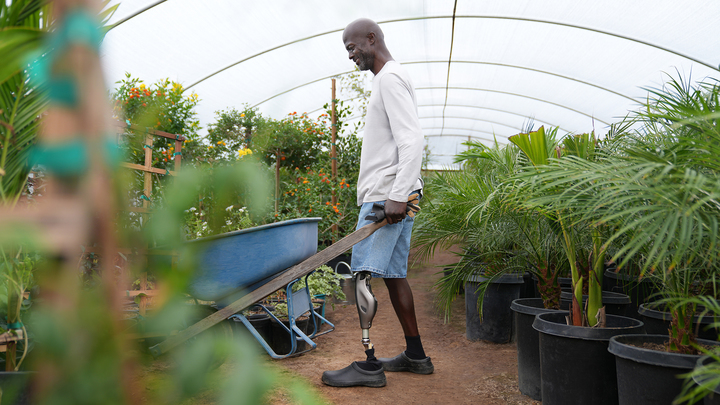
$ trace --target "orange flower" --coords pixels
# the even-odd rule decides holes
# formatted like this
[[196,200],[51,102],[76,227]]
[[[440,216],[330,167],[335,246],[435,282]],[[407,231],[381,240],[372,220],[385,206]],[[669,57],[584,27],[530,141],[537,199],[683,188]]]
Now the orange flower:
[[146,107],[146,103],[142,103],[142,106],[145,107]]
[[309,210],[308,212],[312,212],[312,208],[310,209]]
[[330,205],[331,204],[328,200],[328,202],[326,202],[326,205]]
[[310,188],[307,188],[306,191],[310,191]]
[[304,180],[303,183],[304,184],[308,183],[308,181],[306,180]]

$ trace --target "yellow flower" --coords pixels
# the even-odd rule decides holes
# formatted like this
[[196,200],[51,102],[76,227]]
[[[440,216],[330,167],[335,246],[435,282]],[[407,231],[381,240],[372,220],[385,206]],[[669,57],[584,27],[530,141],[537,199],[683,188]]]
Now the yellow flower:
[[247,154],[252,154],[253,153],[251,149],[247,149]]
[[243,113],[241,113],[240,117],[245,117],[245,114]]

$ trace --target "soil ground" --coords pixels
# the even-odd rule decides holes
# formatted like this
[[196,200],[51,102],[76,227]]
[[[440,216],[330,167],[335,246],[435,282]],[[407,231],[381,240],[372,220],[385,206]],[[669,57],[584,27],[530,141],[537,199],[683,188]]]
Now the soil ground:
[[[322,371],[342,368],[357,360],[364,360],[358,317],[355,306],[349,305],[326,309],[326,317],[337,326],[335,331],[316,338],[317,349],[297,357],[272,362],[307,381],[328,404],[351,404],[360,401],[370,404],[444,404],[448,403],[497,405],[504,404],[540,404],[519,393],[517,382],[517,354],[515,344],[496,344],[480,341],[472,342],[465,338],[464,296],[459,296],[455,303],[450,323],[445,324],[441,314],[435,309],[433,285],[441,276],[442,265],[453,263],[457,258],[450,252],[437,252],[429,264],[409,268],[408,280],[413,290],[420,333],[426,353],[431,357],[436,371],[430,375],[418,375],[406,372],[386,373],[387,386],[382,388],[353,387],[349,388],[335,388],[324,385],[321,380]],[[383,280],[373,278],[372,287],[379,305],[370,333],[378,357],[393,357],[405,349],[404,335],[389,299]],[[281,392],[271,396],[269,403],[287,403]]]

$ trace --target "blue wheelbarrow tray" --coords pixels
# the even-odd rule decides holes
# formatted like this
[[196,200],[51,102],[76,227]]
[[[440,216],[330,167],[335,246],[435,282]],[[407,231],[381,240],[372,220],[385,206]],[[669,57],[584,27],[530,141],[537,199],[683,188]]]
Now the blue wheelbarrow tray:
[[187,243],[197,257],[196,263],[198,267],[188,286],[188,293],[195,298],[206,301],[220,301],[225,297],[238,294],[245,290],[252,290],[254,285],[262,285],[268,279],[313,255],[317,252],[318,224],[321,218],[300,218],[260,226],[195,240]]

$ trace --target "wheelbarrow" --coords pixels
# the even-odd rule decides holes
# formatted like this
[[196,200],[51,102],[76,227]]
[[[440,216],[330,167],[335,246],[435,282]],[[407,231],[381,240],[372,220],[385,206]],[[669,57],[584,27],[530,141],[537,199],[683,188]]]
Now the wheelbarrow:
[[205,318],[149,348],[151,354],[157,357],[226,319],[234,317],[244,324],[272,357],[279,358],[288,356],[275,354],[248,321],[238,313],[282,288],[287,288],[289,312],[292,318],[310,310],[315,329],[309,337],[291,321],[289,327],[285,328],[291,336],[294,352],[297,340],[304,340],[313,349],[317,345],[310,339],[318,333],[318,319],[328,321],[313,311],[307,287],[296,294],[291,292],[291,284],[349,249],[388,223],[380,206],[376,213],[377,221],[361,228],[317,253],[317,229],[320,218],[302,218],[270,224],[192,241],[199,249],[202,266],[192,280],[188,292],[196,299],[216,302],[218,310]]

